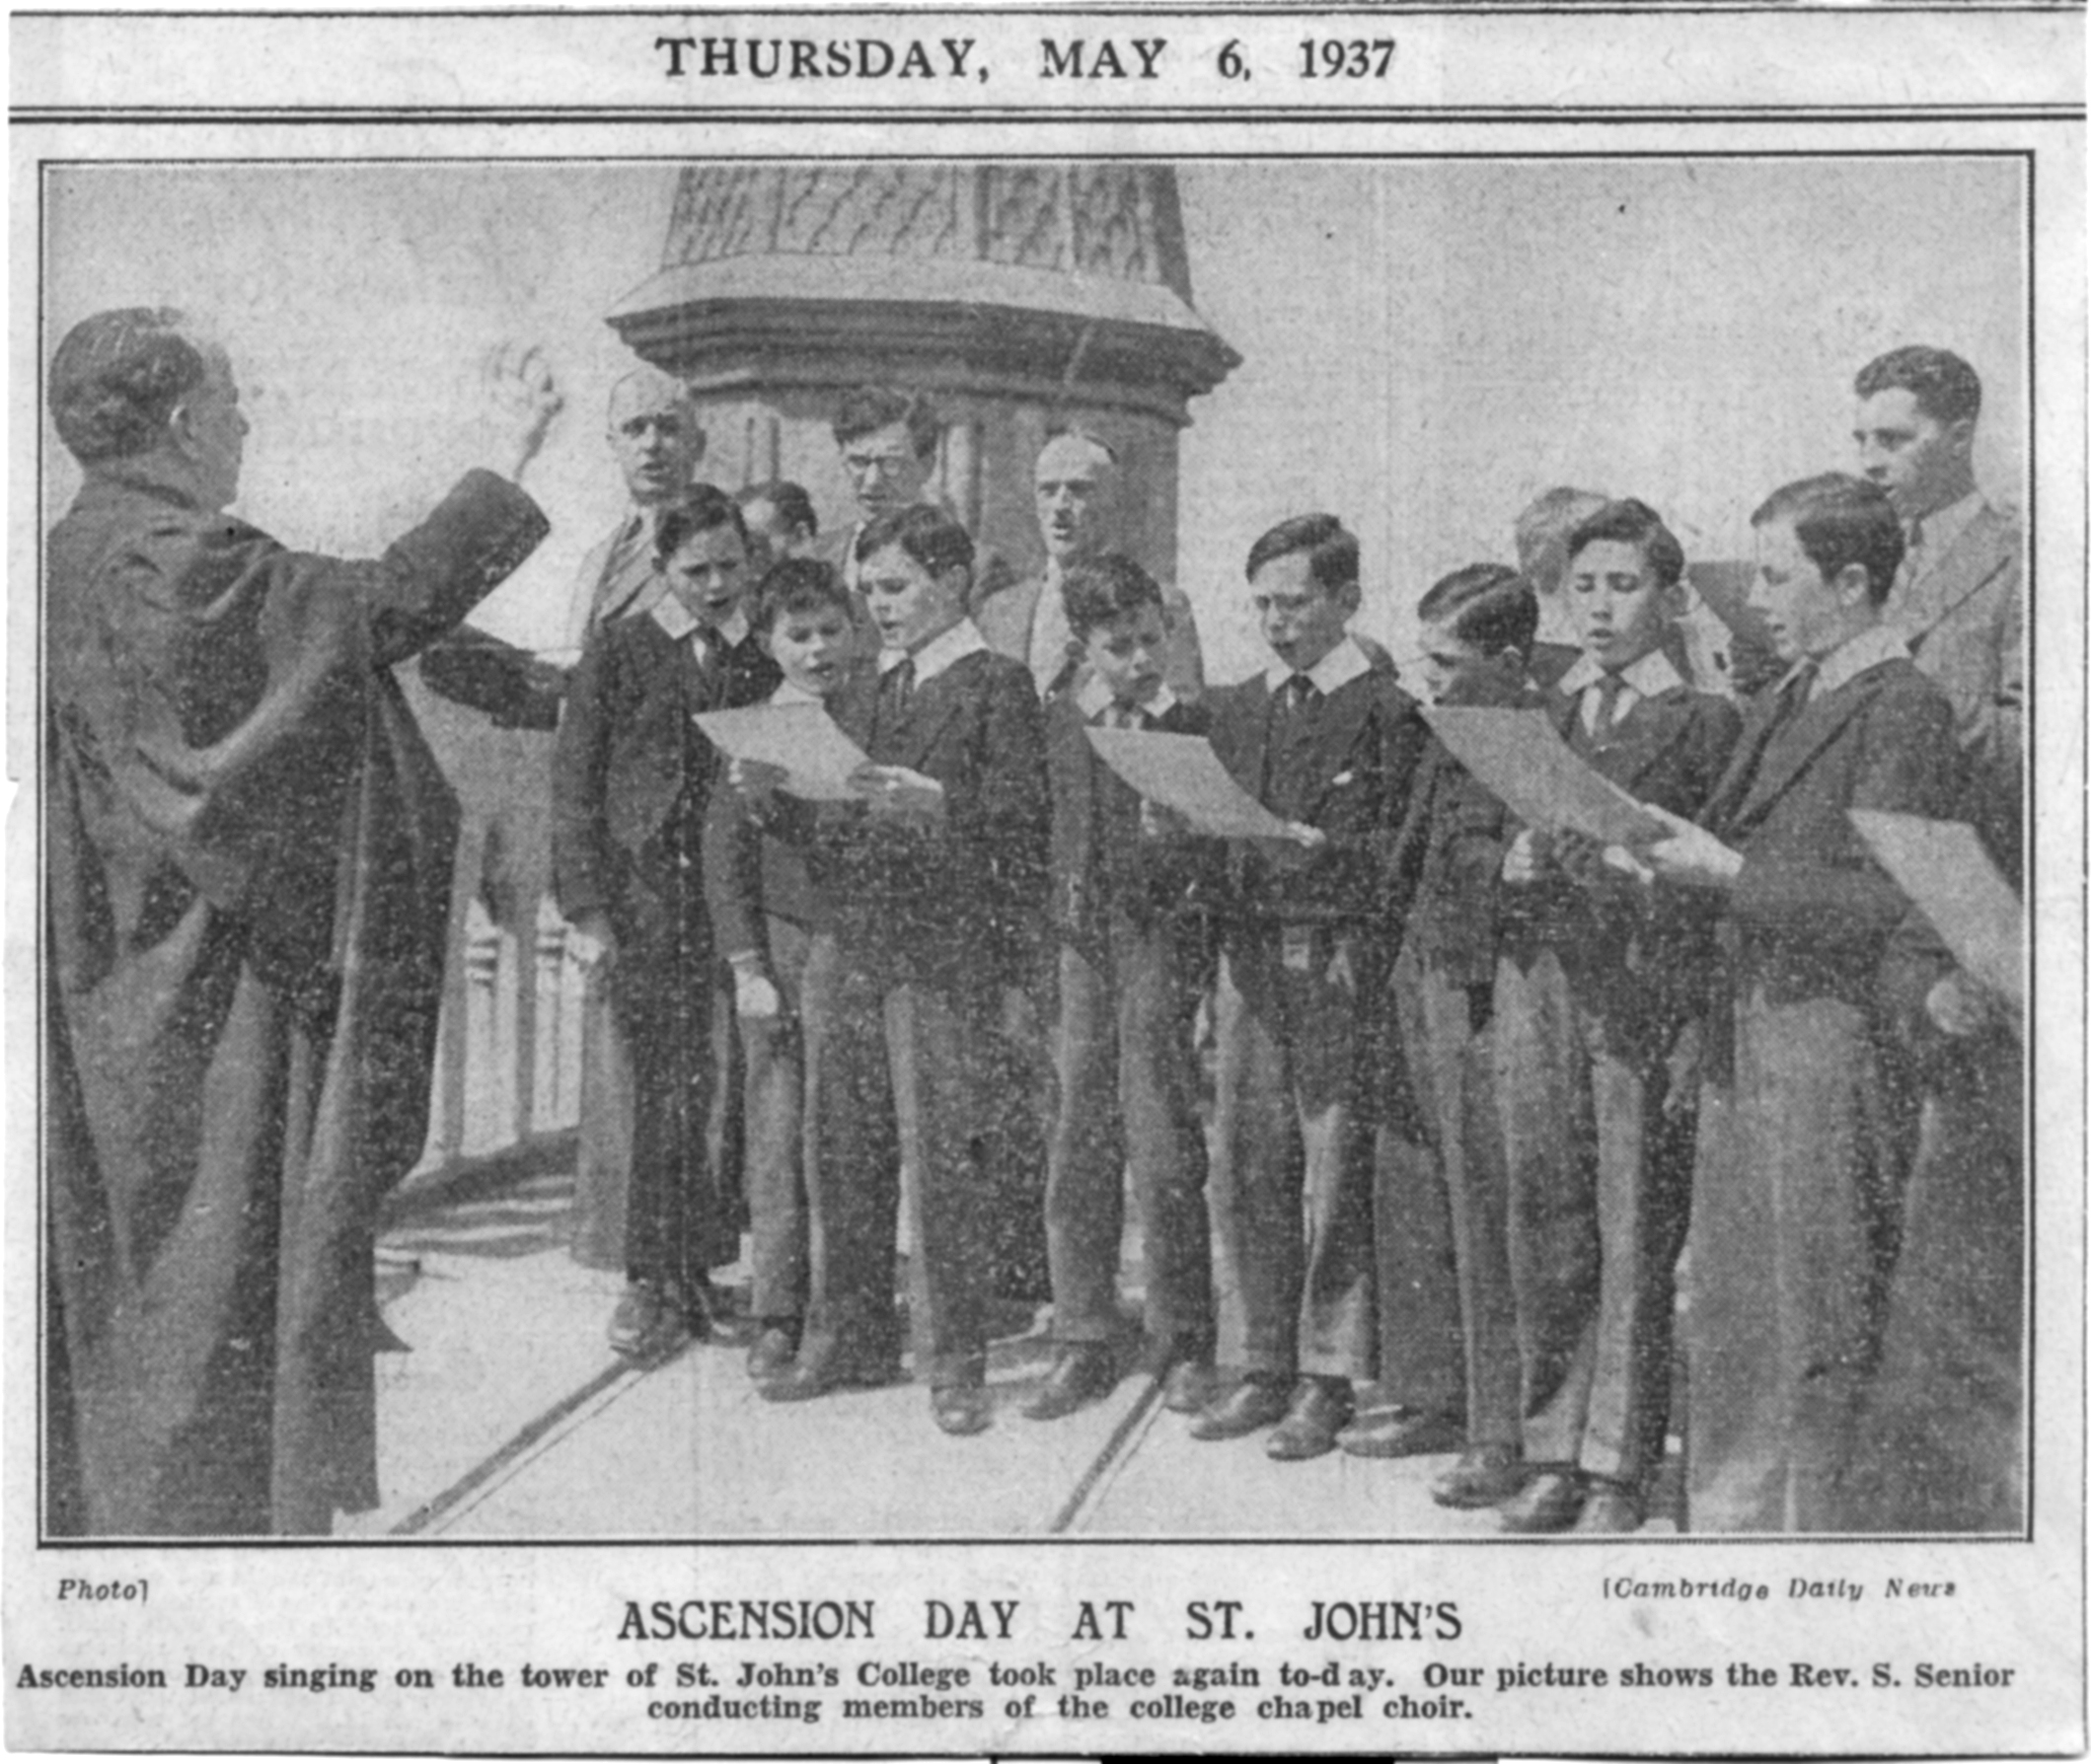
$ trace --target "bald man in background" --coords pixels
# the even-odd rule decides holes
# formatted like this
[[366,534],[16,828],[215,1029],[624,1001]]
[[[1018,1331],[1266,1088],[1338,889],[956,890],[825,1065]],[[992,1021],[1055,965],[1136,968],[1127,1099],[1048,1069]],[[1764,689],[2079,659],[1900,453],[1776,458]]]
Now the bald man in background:
[[[1041,572],[982,595],[974,610],[974,621],[993,649],[1028,665],[1042,697],[1066,683],[1073,670],[1072,638],[1061,593],[1061,578],[1069,566],[1120,549],[1121,474],[1115,451],[1097,437],[1072,429],[1050,437],[1037,458],[1034,473],[1037,520],[1047,558]],[[1202,655],[1189,598],[1177,587],[1164,587],[1164,613],[1169,637],[1163,663],[1165,683],[1178,699],[1193,700],[1203,693]]]

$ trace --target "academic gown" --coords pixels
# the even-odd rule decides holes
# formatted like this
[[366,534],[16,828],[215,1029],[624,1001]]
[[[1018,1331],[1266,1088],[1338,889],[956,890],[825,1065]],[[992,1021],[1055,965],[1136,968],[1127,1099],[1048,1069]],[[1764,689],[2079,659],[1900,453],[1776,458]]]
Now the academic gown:
[[46,1087],[51,1415],[46,1524],[59,1535],[326,1533],[336,1512],[377,1503],[372,1355],[383,1339],[372,1283],[376,1210],[418,1155],[424,1139],[458,806],[391,670],[440,636],[536,548],[548,525],[530,498],[490,473],[468,474],[429,518],[375,560],[347,562],[295,552],[237,519],[201,508],[145,464],[96,468],[46,548],[45,873],[50,980]]

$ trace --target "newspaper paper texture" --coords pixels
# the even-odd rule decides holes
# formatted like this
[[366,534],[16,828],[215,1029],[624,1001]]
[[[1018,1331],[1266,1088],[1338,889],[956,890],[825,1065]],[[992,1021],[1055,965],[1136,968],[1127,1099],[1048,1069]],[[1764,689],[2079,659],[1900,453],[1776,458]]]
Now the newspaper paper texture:
[[[2070,5],[1058,10],[22,14],[11,20],[11,273],[4,1667],[11,1749],[448,1755],[2073,1755],[2084,1749],[2084,10]],[[1444,768],[1420,707],[1476,658],[1564,701],[1608,654],[1629,687],[1586,770],[1524,736]],[[1269,816],[1327,836],[1282,848],[1133,840],[1102,764],[1190,752]],[[1506,817],[1569,805],[1653,874],[1600,912],[1552,871],[1506,880]],[[693,716],[823,794],[868,758],[890,814],[731,813]],[[1856,846],[1851,809],[1962,824],[1953,874],[1992,862],[2025,909]],[[2022,1039],[1949,1010],[1953,963],[2026,977]],[[1111,698],[1166,704],[1169,735],[1086,735]],[[1804,657],[1818,665],[1805,703],[1759,696]],[[1700,830],[1646,842],[1627,797]],[[1262,715],[1288,672],[1319,688]],[[784,681],[824,707],[762,709]]]
[[778,704],[697,714],[696,723],[725,755],[779,767],[788,774],[782,788],[810,800],[849,800],[860,794],[850,782],[854,773],[866,763],[866,756],[843,734],[823,707],[817,704]]
[[1208,741],[1200,737],[1091,727],[1086,737],[1098,756],[1137,792],[1184,816],[1200,834],[1221,838],[1282,839],[1289,837],[1285,823],[1246,793],[1226,770]]

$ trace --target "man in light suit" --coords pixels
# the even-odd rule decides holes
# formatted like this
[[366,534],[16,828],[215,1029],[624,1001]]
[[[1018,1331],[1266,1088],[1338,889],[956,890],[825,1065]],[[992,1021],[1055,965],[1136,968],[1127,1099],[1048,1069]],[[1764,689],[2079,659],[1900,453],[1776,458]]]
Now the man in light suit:
[[[624,516],[583,558],[575,579],[566,632],[568,666],[576,661],[590,631],[601,624],[648,611],[658,598],[659,582],[655,569],[655,528],[660,511],[687,491],[707,443],[686,386],[648,365],[616,382],[609,399],[606,440],[628,487],[631,502]],[[627,1190],[633,1152],[634,1082],[630,1057],[609,1001],[605,977],[590,970],[585,983],[582,1088],[572,1246],[576,1259],[590,1266],[623,1266]]]
[[[1117,549],[1119,470],[1116,454],[1102,440],[1075,429],[1050,437],[1037,459],[1034,477],[1038,524],[1047,558],[1040,573],[998,589],[990,582],[975,604],[975,622],[993,648],[1030,667],[1041,696],[1066,685],[1072,672],[1071,634],[1061,593],[1061,578],[1071,564],[1087,561]],[[1164,614],[1168,631],[1163,680],[1173,697],[1188,703],[1203,692],[1202,656],[1189,599],[1179,588],[1164,588]]]
[[1885,488],[1904,526],[1906,555],[1891,591],[1885,617],[1900,631],[1919,669],[1939,682],[1953,701],[1957,737],[1975,772],[1992,773],[1997,789],[2015,788],[2025,686],[2022,585],[2023,535],[2014,515],[1986,501],[1976,481],[1972,454],[1981,404],[1981,383],[1970,364],[1944,349],[1913,344],[1881,356],[1859,371],[1853,386],[1859,400],[1854,434],[1863,475]]

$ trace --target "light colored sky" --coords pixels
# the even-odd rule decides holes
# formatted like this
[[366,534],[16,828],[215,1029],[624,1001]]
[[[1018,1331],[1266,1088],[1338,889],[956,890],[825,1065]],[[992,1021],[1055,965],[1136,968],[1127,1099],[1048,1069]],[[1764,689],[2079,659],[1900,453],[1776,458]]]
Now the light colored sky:
[[[2020,497],[2023,454],[2023,211],[2018,167],[2008,159],[1409,160],[1188,165],[1179,174],[1197,308],[1246,360],[1214,395],[1196,402],[1184,440],[1177,576],[1198,606],[1218,679],[1259,665],[1239,572],[1249,542],[1274,520],[1314,507],[1342,513],[1365,542],[1369,627],[1405,649],[1413,600],[1442,572],[1480,557],[1508,557],[1511,517],[1535,492],[1559,481],[1641,496],[1666,512],[1694,555],[1746,555],[1748,511],[1779,481],[1850,463],[1851,373],[1874,353],[1912,340],[1954,347],[1978,365],[1989,395],[1978,464],[1994,494]],[[472,369],[483,349],[505,336],[543,339],[574,397],[531,482],[556,524],[553,539],[485,609],[484,622],[523,640],[556,641],[575,562],[618,511],[622,492],[601,444],[600,399],[630,357],[600,316],[657,266],[675,176],[672,165],[377,165],[67,169],[50,175],[46,236],[48,347],[77,317],[114,304],[175,304],[214,315],[229,339],[256,425],[240,511],[296,545],[350,551],[375,550],[423,508],[468,452]],[[47,436],[52,501],[62,507],[75,478]]]

